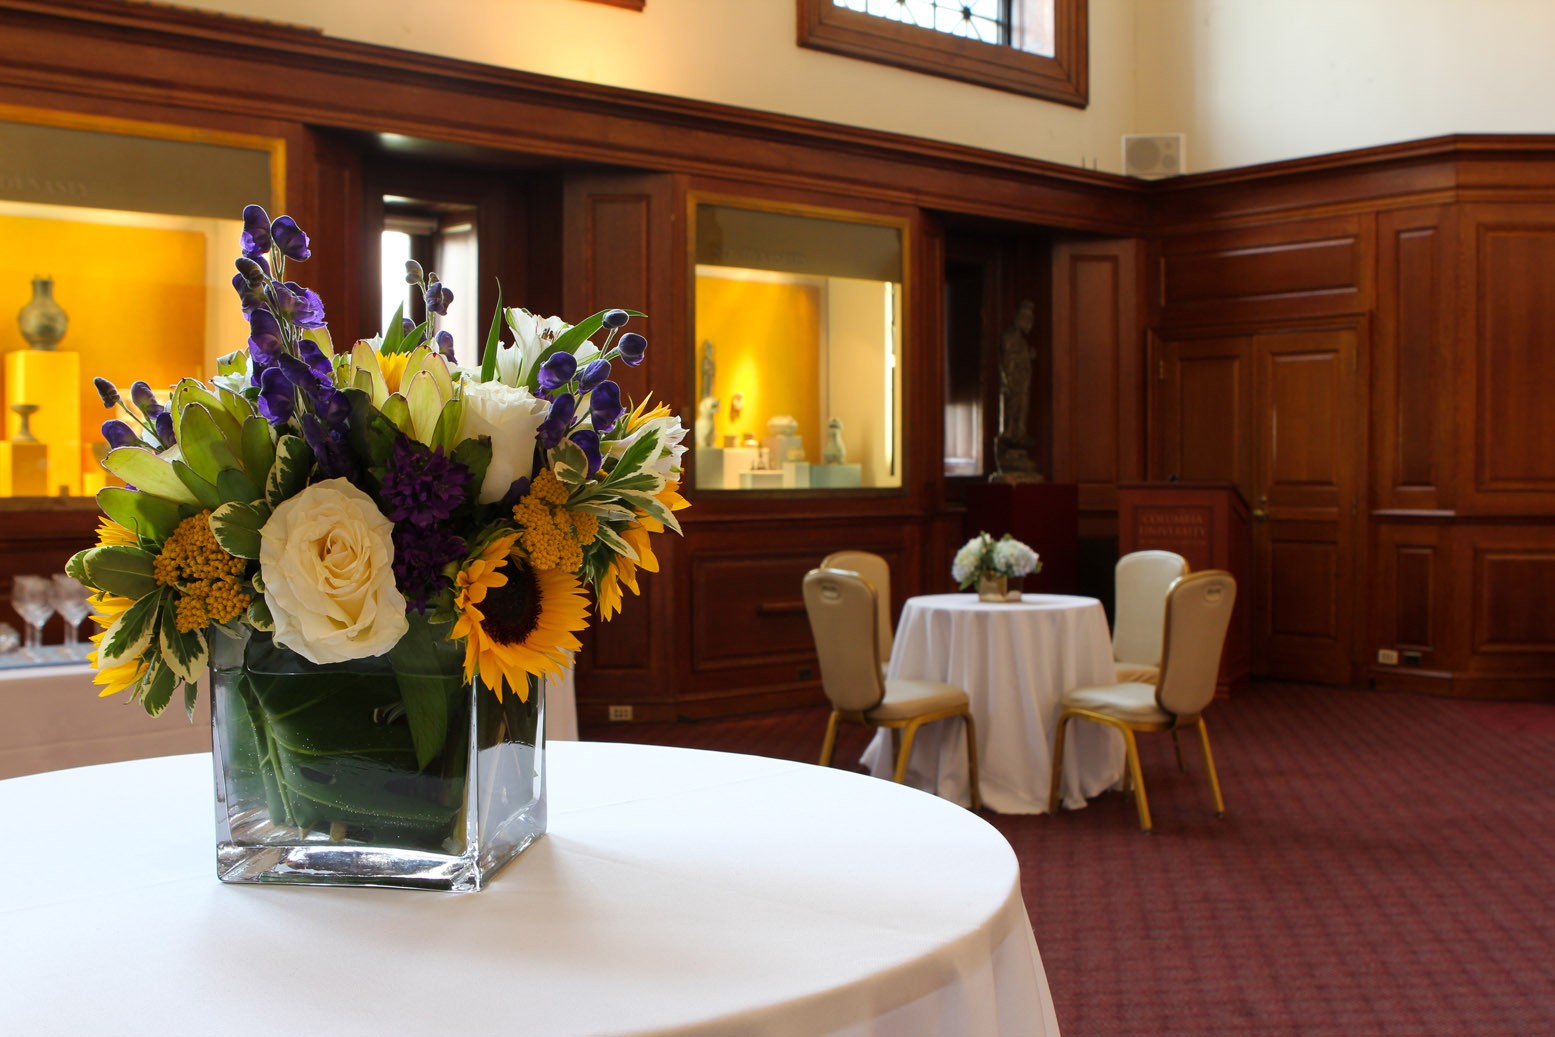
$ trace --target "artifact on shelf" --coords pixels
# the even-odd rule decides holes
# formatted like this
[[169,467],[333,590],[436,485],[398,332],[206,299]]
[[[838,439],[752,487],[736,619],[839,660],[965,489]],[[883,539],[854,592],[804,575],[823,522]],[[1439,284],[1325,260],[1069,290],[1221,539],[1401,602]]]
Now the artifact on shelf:
[[18,313],[18,322],[22,336],[30,348],[40,350],[53,350],[65,334],[68,326],[68,314],[53,297],[53,279],[46,277],[35,277],[32,282],[33,296]]

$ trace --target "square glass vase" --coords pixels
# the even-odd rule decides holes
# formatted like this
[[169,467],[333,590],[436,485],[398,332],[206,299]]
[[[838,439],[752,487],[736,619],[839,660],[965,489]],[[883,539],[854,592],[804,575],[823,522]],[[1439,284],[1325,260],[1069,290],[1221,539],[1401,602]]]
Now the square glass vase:
[[547,829],[543,681],[530,677],[525,699],[511,689],[500,699],[477,680],[462,680],[462,652],[446,642],[418,654],[414,665],[386,656],[318,666],[257,632],[245,640],[214,637],[211,673],[217,872],[223,882],[385,886],[460,891],[476,891]]

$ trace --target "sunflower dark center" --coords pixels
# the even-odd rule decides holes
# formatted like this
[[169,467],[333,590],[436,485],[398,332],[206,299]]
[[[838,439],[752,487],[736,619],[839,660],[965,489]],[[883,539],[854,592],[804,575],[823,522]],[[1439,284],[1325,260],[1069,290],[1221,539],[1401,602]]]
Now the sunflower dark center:
[[522,643],[536,628],[541,614],[542,599],[538,576],[529,566],[511,562],[507,567],[509,579],[505,585],[488,589],[482,608],[485,618],[482,626],[492,639],[500,644],[511,645]]

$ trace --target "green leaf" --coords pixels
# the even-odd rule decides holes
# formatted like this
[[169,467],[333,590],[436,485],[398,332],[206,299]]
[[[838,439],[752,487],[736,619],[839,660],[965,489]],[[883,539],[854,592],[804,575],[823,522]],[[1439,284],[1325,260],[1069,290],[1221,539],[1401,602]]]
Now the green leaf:
[[470,470],[471,476],[468,486],[468,500],[476,500],[492,457],[492,447],[489,437],[483,436],[462,441],[453,450],[450,456],[453,461],[463,465]]
[[154,717],[160,715],[166,708],[177,685],[178,677],[168,666],[154,662],[140,683],[142,704],[148,714]]
[[221,471],[217,477],[216,488],[222,500],[226,502],[251,502],[259,500],[262,496],[261,488],[240,468],[229,468]]
[[[229,445],[222,428],[209,408],[198,402],[191,402],[183,408],[177,430],[177,438],[184,462],[203,479],[215,486],[221,471],[240,468],[240,463]],[[238,426],[234,424],[232,441],[239,442],[241,434]]]
[[503,311],[500,282],[499,281],[497,306],[492,319],[481,355],[481,368],[480,381],[489,382],[495,380],[497,359],[500,340],[500,330]]
[[435,448],[441,446],[445,455],[449,455],[456,445],[465,403],[462,398],[455,398],[445,403],[439,415],[430,446]]
[[[528,386],[532,392],[538,389],[539,370],[546,360],[558,352],[575,353],[579,347],[603,326],[603,317],[610,310],[602,310],[564,331],[548,348],[542,350],[528,379]],[[625,310],[629,316],[644,316],[639,311]]]
[[576,487],[582,485],[590,476],[588,457],[582,449],[569,439],[564,439],[552,451],[552,469],[559,480],[565,485]]
[[99,667],[121,663],[142,654],[149,646],[166,594],[159,591],[143,596],[127,609],[108,627],[99,643]]
[[184,700],[184,705],[187,719],[192,723],[193,721],[198,698],[198,683],[187,683],[184,688],[185,693]]
[[292,435],[282,435],[276,444],[276,458],[266,478],[264,499],[272,508],[300,492],[304,486],[313,461],[310,449],[300,437]]
[[88,583],[85,568],[85,556],[92,548],[76,552],[67,562],[65,568],[66,575],[82,583]]
[[635,549],[616,532],[611,526],[602,522],[598,527],[596,536],[598,540],[604,543],[616,555],[623,556],[632,561],[637,561],[639,557]]
[[351,406],[351,415],[349,432],[351,444],[358,454],[366,460],[368,468],[381,468],[387,465],[394,444],[402,434],[396,424],[373,407],[370,397],[362,391],[352,388],[344,391]]
[[[184,421],[186,411],[192,406],[201,406],[205,408],[220,430],[220,438],[233,443],[238,443],[240,434],[240,419],[227,411],[217,394],[196,379],[184,378],[174,387],[171,400],[171,406],[176,424],[181,427]],[[183,438],[180,433],[178,438],[182,446]]]
[[208,666],[208,647],[203,630],[178,631],[173,610],[164,610],[159,627],[159,652],[164,663],[185,683],[197,683],[201,675]]
[[412,422],[411,409],[407,400],[403,395],[397,393],[388,396],[379,412],[383,418],[392,423],[400,433],[409,436],[412,432]]
[[682,530],[680,525],[672,510],[666,506],[654,496],[644,495],[640,495],[632,497],[632,502],[651,517],[663,524],[666,528],[680,534]]
[[611,474],[625,476],[634,474],[659,452],[659,440],[657,435],[642,434],[625,451],[611,470]]
[[139,447],[121,447],[109,451],[102,463],[103,468],[140,490],[182,504],[198,504],[199,500],[178,476],[170,462],[148,449]]
[[114,595],[132,599],[139,599],[157,589],[153,574],[153,556],[142,548],[126,545],[108,545],[91,549],[86,552],[83,561],[88,584]]
[[244,621],[258,631],[274,632],[274,621],[267,604],[261,593],[253,597]]
[[160,543],[171,536],[183,516],[179,506],[163,498],[122,487],[105,487],[96,494],[97,503],[107,517],[140,536]]
[[219,357],[217,361],[217,371],[219,375],[245,374],[247,370],[247,361],[248,355],[246,349],[233,351]]
[[259,559],[261,539],[260,531],[270,517],[271,509],[267,504],[257,503],[230,502],[216,509],[210,517],[210,525],[218,544],[228,553],[240,558]]
[[241,430],[240,445],[245,469],[251,479],[257,483],[266,479],[275,459],[275,434],[268,421],[261,416],[255,415],[244,420]]
[[245,397],[221,385],[216,385],[215,392],[223,410],[238,428],[238,433],[232,434],[228,444],[237,450],[242,426],[250,417],[256,417],[255,406]]
[[396,310],[387,327],[383,330],[382,343],[379,352],[387,354],[399,352],[400,344],[404,337],[403,326],[404,315],[403,313],[404,307],[402,303]]
[[450,712],[453,700],[463,694],[463,684],[456,678],[446,628],[436,628],[422,617],[412,615],[406,632],[389,653],[416,753],[418,769],[423,768],[441,751],[448,737]]
[[335,356],[331,334],[326,326],[304,330],[301,337],[316,344],[325,358]]
[[174,460],[172,465],[175,475],[194,496],[201,508],[209,510],[218,507],[223,501],[220,493],[214,483],[203,478],[182,460]]

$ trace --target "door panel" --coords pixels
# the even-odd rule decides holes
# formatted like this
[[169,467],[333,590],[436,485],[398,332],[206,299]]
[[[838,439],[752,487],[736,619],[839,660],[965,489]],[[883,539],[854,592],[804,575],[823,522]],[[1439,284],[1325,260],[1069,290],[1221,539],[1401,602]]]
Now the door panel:
[[1354,503],[1361,455],[1355,370],[1359,330],[1347,327],[1260,333],[1255,335],[1162,341],[1157,407],[1158,477],[1235,482],[1253,506],[1252,585],[1240,595],[1250,609],[1255,674],[1338,684],[1350,681],[1354,633]]

